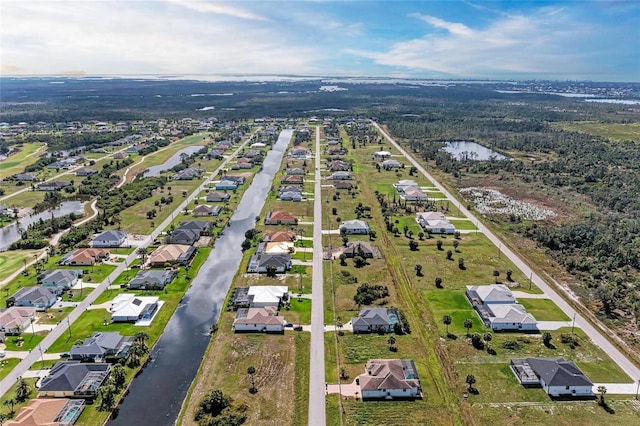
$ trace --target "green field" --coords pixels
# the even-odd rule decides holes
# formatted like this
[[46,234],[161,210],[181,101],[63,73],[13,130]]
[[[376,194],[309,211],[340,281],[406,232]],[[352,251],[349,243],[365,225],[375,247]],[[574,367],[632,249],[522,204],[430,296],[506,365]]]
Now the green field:
[[611,139],[616,141],[625,140],[640,141],[640,123],[603,123],[591,121],[578,121],[574,122],[564,122],[552,123],[553,127],[560,128],[566,130],[586,133]]
[[528,312],[532,314],[538,321],[569,321],[570,319],[554,302],[549,299],[537,299],[519,298],[518,303],[524,306]]
[[0,252],[0,280],[2,280],[9,276],[16,271],[24,269],[24,259],[32,260],[39,251],[35,250],[17,250],[11,251]]
[[26,166],[36,162],[38,159],[38,154],[32,155],[44,144],[40,143],[26,143],[21,146],[20,151],[10,156],[5,160],[0,163],[0,179],[3,179],[9,176],[22,172]]

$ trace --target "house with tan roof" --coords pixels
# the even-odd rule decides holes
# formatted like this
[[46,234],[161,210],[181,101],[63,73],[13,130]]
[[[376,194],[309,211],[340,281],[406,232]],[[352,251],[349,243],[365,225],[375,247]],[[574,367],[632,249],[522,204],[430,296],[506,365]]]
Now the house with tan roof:
[[36,309],[33,307],[24,307],[14,306],[0,312],[0,330],[7,335],[18,335],[30,326],[35,317]]
[[284,211],[272,211],[267,213],[264,220],[266,225],[297,225],[298,219],[292,214],[288,212]]
[[68,253],[62,258],[59,260],[58,264],[66,266],[90,266],[109,259],[110,255],[109,251],[104,249],[90,248],[83,248],[74,250]]
[[263,233],[262,242],[286,242],[295,241],[297,238],[296,232],[292,231],[266,231]]
[[4,424],[8,426],[70,426],[74,425],[82,412],[86,402],[82,399],[52,398],[37,398],[30,400],[26,406],[22,407],[14,419]]
[[196,247],[190,245],[174,244],[166,244],[160,246],[151,253],[148,257],[148,262],[151,267],[162,267],[167,264],[174,265],[174,264],[185,265],[192,259],[196,252]]
[[422,398],[422,390],[418,374],[413,360],[387,359],[370,359],[365,366],[365,373],[358,376],[356,382],[360,387],[360,393],[363,400],[391,400],[418,399]]
[[274,333],[284,333],[285,321],[283,317],[278,315],[277,307],[273,306],[267,306],[258,308],[242,308],[238,309],[232,328],[234,332],[251,332]]

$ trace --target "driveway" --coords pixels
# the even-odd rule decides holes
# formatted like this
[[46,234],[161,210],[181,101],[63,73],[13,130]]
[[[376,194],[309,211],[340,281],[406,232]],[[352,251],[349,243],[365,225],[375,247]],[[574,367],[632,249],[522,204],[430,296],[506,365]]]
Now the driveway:
[[339,394],[343,396],[351,397],[355,397],[360,394],[360,387],[356,384],[355,379],[352,383],[336,384],[331,384],[327,385],[327,394]]

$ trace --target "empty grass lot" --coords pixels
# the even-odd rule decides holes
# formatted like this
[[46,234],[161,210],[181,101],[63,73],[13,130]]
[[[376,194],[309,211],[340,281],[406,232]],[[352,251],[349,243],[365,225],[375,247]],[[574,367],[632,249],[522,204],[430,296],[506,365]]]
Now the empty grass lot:
[[14,273],[15,271],[24,269],[24,263],[23,259],[28,259],[28,261],[34,258],[34,255],[38,254],[39,250],[17,250],[11,251],[0,252],[0,270],[2,273],[0,279],[7,277]]
[[528,312],[532,314],[538,321],[569,321],[570,319],[551,299],[535,299],[519,298],[518,303],[524,306]]

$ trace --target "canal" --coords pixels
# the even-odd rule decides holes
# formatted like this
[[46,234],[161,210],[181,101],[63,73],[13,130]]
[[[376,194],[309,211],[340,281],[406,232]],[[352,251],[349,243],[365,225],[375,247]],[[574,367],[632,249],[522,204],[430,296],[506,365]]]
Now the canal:
[[169,425],[175,423],[188,389],[196,374],[210,339],[209,335],[210,327],[217,321],[230,285],[242,259],[241,245],[246,231],[255,227],[255,217],[260,214],[285,150],[291,139],[294,130],[283,130],[273,148],[269,151],[263,163],[263,169],[255,177],[231,219],[231,224],[217,240],[212,251],[192,283],[183,300],[169,321],[161,337],[151,353],[152,360],[131,385],[129,394],[120,406],[118,416],[107,423],[112,426]]

